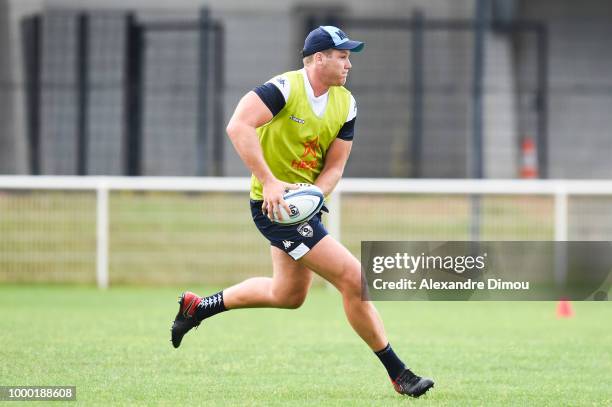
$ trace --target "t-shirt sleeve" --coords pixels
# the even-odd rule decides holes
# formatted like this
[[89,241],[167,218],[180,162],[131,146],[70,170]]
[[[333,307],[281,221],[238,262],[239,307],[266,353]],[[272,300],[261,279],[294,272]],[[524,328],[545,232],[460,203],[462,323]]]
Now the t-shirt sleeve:
[[260,98],[272,113],[275,117],[284,107],[288,99],[290,90],[290,85],[288,79],[281,75],[279,75],[271,79],[265,83],[257,87],[253,90]]
[[349,111],[346,122],[344,124],[341,128],[337,136],[339,138],[348,141],[353,140],[354,134],[354,129],[356,120],[357,110],[356,102],[353,96],[351,94],[351,100],[349,108]]

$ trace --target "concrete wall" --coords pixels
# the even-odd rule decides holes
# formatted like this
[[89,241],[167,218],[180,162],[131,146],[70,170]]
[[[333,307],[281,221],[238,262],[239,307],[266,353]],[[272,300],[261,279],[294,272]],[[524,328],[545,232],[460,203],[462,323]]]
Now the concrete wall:
[[0,100],[0,174],[10,174],[19,173],[24,171],[25,157],[23,157],[23,140],[18,136],[17,121],[15,117],[17,107],[14,103],[19,99],[17,93],[19,88],[15,83],[13,60],[13,52],[15,48],[12,43],[13,35],[10,22],[10,10],[7,0],[0,0],[0,56]]
[[489,33],[486,39],[485,51],[486,59],[486,70],[484,84],[485,90],[484,101],[483,134],[484,152],[484,170],[485,178],[515,178],[519,172],[517,156],[519,152],[518,146],[519,134],[517,111],[516,88],[516,77],[512,37],[504,33],[494,34]]
[[[241,96],[275,74],[302,66],[299,52],[303,39],[299,9],[305,3],[298,1],[254,1],[247,10],[241,0],[216,1],[207,2],[214,17],[223,21],[226,31],[226,84],[224,104],[227,119]],[[406,114],[406,107],[402,100],[389,99],[387,116],[396,121],[390,125],[376,119],[381,101],[385,96],[355,92],[360,106],[357,140],[347,171],[348,175],[375,176],[401,176],[406,174],[406,158],[409,154],[410,121]],[[111,1],[23,0],[10,2],[12,10],[11,25],[16,27],[23,15],[46,8],[136,9],[141,18],[194,19],[203,1],[181,1],[169,3],[140,0]],[[410,17],[415,7],[422,8],[429,18],[468,18],[471,14],[473,0],[439,0],[397,1],[388,0],[374,3],[366,1],[338,1],[332,5],[347,10],[347,16],[365,16]],[[75,154],[72,146],[76,131],[66,120],[64,125],[45,130],[44,123],[41,138],[43,170],[48,173],[64,174],[75,173],[74,160],[66,159]],[[69,91],[61,95],[43,93],[43,99],[49,99],[42,112],[43,121],[51,121],[74,116],[74,100]],[[224,172],[228,175],[246,175],[246,169],[226,139]],[[379,83],[380,79],[355,68],[354,83]],[[57,74],[70,76],[70,61],[64,61],[66,66],[56,65]],[[309,9],[321,10],[330,6],[328,2],[306,3]],[[457,174],[452,165],[446,165],[440,175]],[[425,143],[434,147],[441,136],[432,136]],[[426,157],[424,162],[432,162],[440,150],[433,147],[434,157]],[[433,166],[428,176],[436,176],[440,166]],[[393,44],[385,42],[383,50],[393,52]],[[465,150],[456,156],[458,162],[465,161]],[[50,97],[61,97],[64,102],[51,103]],[[402,76],[410,69],[404,62]],[[23,123],[23,116],[15,116],[17,121]],[[461,111],[465,104],[454,103]],[[48,69],[42,75],[54,76]],[[371,46],[368,49],[371,55],[376,49]],[[450,149],[445,156],[454,154]],[[440,106],[434,103],[433,111]],[[447,156],[441,161],[450,162]],[[461,139],[454,144],[462,145]],[[14,66],[21,62],[15,59]],[[389,132],[380,131],[391,128]],[[391,166],[384,164],[392,161]],[[455,114],[462,117],[462,112]]]
[[[550,28],[550,176],[563,178],[610,177],[612,168],[608,157],[612,151],[609,113],[612,109],[612,48],[608,45],[612,34],[612,6],[605,0],[586,0],[578,3],[570,0],[519,1],[519,17],[546,21]],[[355,29],[348,34],[367,41],[366,52],[353,58],[354,67],[349,84],[358,101],[359,111],[356,140],[346,174],[354,176],[404,176],[409,172],[410,142],[410,99],[405,95],[410,86],[409,41],[398,33],[381,33]],[[223,102],[227,120],[241,95],[277,73],[300,67],[299,51],[303,38],[299,8],[306,3],[293,0],[255,0],[247,5],[241,0],[213,0],[205,3],[211,8],[213,17],[221,20],[226,28],[225,93]],[[423,143],[423,175],[427,177],[467,177],[467,161],[471,153],[469,139],[471,133],[470,92],[472,34],[439,33],[428,37],[426,84],[431,90],[425,102],[425,139]],[[0,81],[6,90],[8,81],[14,89],[0,92],[0,103],[5,106],[0,123],[0,173],[23,173],[26,169],[26,142],[24,129],[21,54],[19,24],[23,16],[48,8],[135,9],[144,18],[195,19],[203,1],[103,0],[0,0],[0,53],[10,57],[0,59]],[[532,65],[533,43],[516,52],[510,37],[488,36],[485,112],[485,172],[487,177],[514,177],[517,173],[519,137],[527,131],[519,123],[515,88],[523,73],[514,71]],[[474,0],[385,0],[374,2],[363,0],[307,3],[309,9],[344,8],[348,17],[410,17],[416,7],[422,9],[428,18],[472,18]],[[224,172],[228,175],[245,175],[247,171],[226,139]],[[393,91],[373,91],[367,86],[391,89]],[[68,130],[57,137],[71,137]],[[54,171],[73,171],[51,166]],[[100,168],[110,164],[100,159]]]
[[0,174],[29,174],[28,148],[25,124],[25,96],[24,92],[25,78],[23,64],[23,57],[21,23],[23,17],[39,11],[42,6],[42,1],[32,0],[17,1],[9,0],[0,0],[0,66],[4,66],[4,73],[0,80],[2,87],[0,98],[3,107],[0,115],[5,115],[0,122]]
[[[11,131],[12,104],[11,77],[10,66],[11,58],[0,58],[0,135],[5,135],[4,137],[0,137],[0,173],[6,173],[13,165],[8,161],[10,157],[7,153],[13,148],[9,144],[8,135]],[[6,0],[0,0],[0,55],[10,55],[9,34],[8,11],[8,6]]]
[[612,172],[612,89],[612,2],[603,0],[586,0],[578,2],[570,0],[545,0],[533,1],[523,0],[520,9],[520,17],[542,20],[548,25],[550,46],[549,62],[550,110],[549,135],[550,139],[550,177],[555,178],[612,178]]

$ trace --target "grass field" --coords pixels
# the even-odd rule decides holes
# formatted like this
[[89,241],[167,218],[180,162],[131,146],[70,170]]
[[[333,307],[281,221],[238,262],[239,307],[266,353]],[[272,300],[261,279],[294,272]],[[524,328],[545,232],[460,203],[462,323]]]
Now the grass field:
[[[169,327],[174,316],[179,288],[115,287],[105,292],[82,286],[1,285],[0,290],[0,385],[76,385],[78,405],[327,406],[395,406],[411,404],[425,406],[577,406],[612,406],[612,328],[612,308],[609,302],[574,303],[575,317],[570,319],[557,319],[553,302],[521,303],[491,302],[377,302],[394,348],[416,371],[436,378],[436,388],[420,400],[405,399],[394,393],[380,363],[346,324],[338,294],[330,289],[314,288],[304,306],[297,310],[234,310],[208,320],[194,333],[189,333],[178,351],[169,343]],[[215,288],[189,287],[199,292],[209,292]]]

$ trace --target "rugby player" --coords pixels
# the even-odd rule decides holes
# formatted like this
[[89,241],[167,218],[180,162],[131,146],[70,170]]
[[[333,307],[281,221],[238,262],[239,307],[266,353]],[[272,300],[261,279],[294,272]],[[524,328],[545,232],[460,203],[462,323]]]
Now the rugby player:
[[352,52],[361,52],[365,43],[351,40],[336,26],[320,26],[306,36],[302,53],[304,68],[276,76],[246,94],[239,102],[227,127],[227,132],[238,154],[252,173],[250,204],[253,220],[260,232],[270,241],[273,270],[273,277],[254,277],[207,297],[201,297],[191,292],[184,292],[179,299],[179,310],[172,327],[172,344],[178,349],[184,335],[207,318],[225,311],[243,308],[268,307],[296,309],[301,306],[307,295],[314,272],[333,284],[342,295],[344,310],[351,326],[382,362],[397,393],[418,398],[434,386],[433,380],[416,375],[398,357],[388,342],[380,316],[371,302],[361,299],[361,263],[340,243],[328,234],[322,223],[320,213],[307,222],[291,226],[281,225],[271,220],[281,207],[290,212],[283,196],[287,189],[296,189],[296,183],[316,184],[327,197],[340,180],[352,147],[357,110],[355,99],[344,86],[351,67],[350,57]]

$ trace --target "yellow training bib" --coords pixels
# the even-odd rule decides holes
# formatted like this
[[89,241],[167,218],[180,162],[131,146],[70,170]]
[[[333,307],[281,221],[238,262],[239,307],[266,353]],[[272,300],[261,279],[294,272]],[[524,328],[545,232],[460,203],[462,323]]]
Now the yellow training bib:
[[[303,75],[300,71],[293,71],[282,74],[290,81],[290,92],[289,97],[284,107],[271,121],[257,129],[259,139],[265,160],[275,177],[282,181],[290,183],[306,183],[313,184],[322,170],[324,165],[326,152],[347,119],[350,102],[350,92],[342,86],[329,87],[328,100],[324,113],[320,118],[313,111],[307,95]],[[254,200],[263,200],[262,194],[263,186],[256,177],[252,175],[250,198]]]

